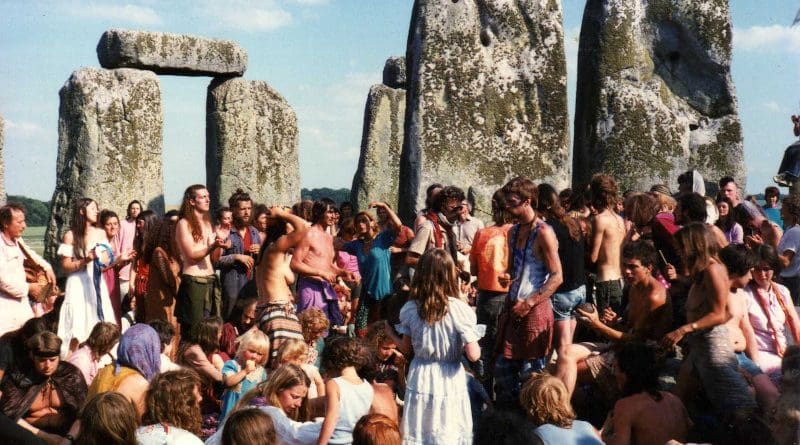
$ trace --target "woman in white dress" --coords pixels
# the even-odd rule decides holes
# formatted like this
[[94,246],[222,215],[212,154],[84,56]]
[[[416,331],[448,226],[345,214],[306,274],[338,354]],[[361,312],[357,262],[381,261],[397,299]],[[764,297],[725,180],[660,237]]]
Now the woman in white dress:
[[398,330],[402,337],[398,344],[402,345],[402,352],[407,355],[413,349],[414,357],[410,365],[401,430],[404,443],[435,444],[472,444],[472,417],[467,389],[467,378],[461,362],[462,351],[471,362],[480,358],[475,312],[465,302],[453,297],[459,295],[457,273],[450,255],[442,249],[431,249],[423,255],[418,264],[410,299],[401,309]]
[[104,321],[115,323],[114,313],[107,287],[99,267],[94,261],[96,257],[95,248],[98,244],[107,244],[105,231],[96,227],[99,211],[97,203],[90,198],[82,198],[75,203],[69,231],[64,234],[63,241],[57,252],[63,270],[69,275],[66,282],[64,300],[60,311],[57,335],[63,340],[61,354],[64,359],[82,342],[86,340],[97,322]]

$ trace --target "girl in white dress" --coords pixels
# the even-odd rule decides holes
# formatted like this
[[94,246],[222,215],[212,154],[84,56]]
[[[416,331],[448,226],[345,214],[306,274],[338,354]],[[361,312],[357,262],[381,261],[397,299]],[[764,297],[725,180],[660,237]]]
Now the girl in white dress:
[[105,231],[96,227],[99,211],[97,203],[90,198],[82,198],[75,203],[70,228],[64,235],[62,243],[57,251],[63,270],[69,274],[64,289],[65,294],[63,304],[60,311],[57,335],[63,340],[61,355],[63,360],[82,342],[86,340],[97,321],[116,322],[107,287],[99,267],[95,263],[95,246],[107,243]]
[[456,269],[450,255],[442,249],[433,249],[426,252],[418,262],[410,299],[401,309],[400,320],[397,330],[403,337],[397,340],[404,354],[414,353],[406,383],[405,405],[401,428],[403,435],[403,442],[407,444],[440,444],[455,445],[472,443],[472,417],[467,389],[466,373],[461,363],[462,350],[470,361],[476,361],[480,356],[475,312],[464,302],[452,297],[459,295]]

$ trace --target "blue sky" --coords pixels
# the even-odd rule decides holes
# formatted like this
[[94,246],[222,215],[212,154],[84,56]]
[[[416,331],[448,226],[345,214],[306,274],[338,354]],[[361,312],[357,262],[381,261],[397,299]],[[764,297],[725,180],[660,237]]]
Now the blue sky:
[[[4,156],[6,192],[50,200],[54,186],[57,147],[58,91],[73,71],[84,66],[99,66],[94,48],[104,30],[115,27],[183,33],[236,40],[248,51],[249,63],[245,78],[266,81],[284,95],[297,112],[299,122],[301,179],[303,187],[349,187],[357,164],[366,95],[371,84],[380,82],[384,61],[388,56],[404,54],[412,4],[412,0],[243,0],[111,1],[107,0],[23,1],[1,0],[0,5],[0,112],[6,120]],[[788,115],[800,112],[800,94],[797,87],[800,71],[800,27],[789,28],[800,1],[778,0],[732,0],[731,7],[734,26],[733,73],[744,131],[749,192],[758,192],[771,182],[784,147],[793,141]],[[167,203],[176,203],[187,184],[204,182],[205,114],[206,87],[211,79],[161,76],[164,123],[164,172]],[[570,100],[573,104],[578,37],[584,1],[563,0]]]

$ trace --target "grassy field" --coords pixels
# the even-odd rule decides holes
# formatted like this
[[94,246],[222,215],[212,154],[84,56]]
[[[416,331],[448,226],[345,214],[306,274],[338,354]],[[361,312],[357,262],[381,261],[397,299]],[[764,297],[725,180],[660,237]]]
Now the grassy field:
[[46,226],[38,226],[34,227],[27,227],[23,234],[23,238],[28,246],[32,248],[35,252],[41,255],[43,254],[44,244],[43,246],[44,235],[46,230]]

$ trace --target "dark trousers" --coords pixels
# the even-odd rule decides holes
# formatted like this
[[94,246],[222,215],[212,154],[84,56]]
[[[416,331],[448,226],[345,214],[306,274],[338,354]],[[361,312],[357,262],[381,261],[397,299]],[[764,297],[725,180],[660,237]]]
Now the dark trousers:
[[481,349],[481,358],[474,368],[478,373],[481,381],[488,394],[492,396],[493,378],[493,369],[491,363],[497,337],[498,325],[498,320],[506,299],[507,293],[483,290],[479,290],[476,303],[476,311],[477,323],[486,326],[485,336],[478,341]]

